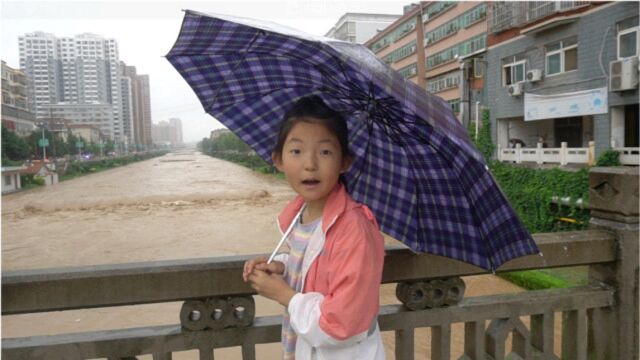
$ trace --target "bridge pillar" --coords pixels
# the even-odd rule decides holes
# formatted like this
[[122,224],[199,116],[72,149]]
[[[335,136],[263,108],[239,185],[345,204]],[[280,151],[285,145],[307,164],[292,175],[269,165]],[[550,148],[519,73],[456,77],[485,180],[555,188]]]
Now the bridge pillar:
[[639,314],[638,310],[639,234],[639,212],[638,208],[639,194],[639,174],[638,167],[596,167],[591,169],[589,176],[589,192],[591,212],[590,229],[606,229],[614,233],[617,239],[616,246],[617,261],[611,264],[591,266],[589,270],[590,280],[608,284],[615,289],[615,305],[612,309],[594,310],[589,315],[589,350],[597,359],[638,359],[638,318]]

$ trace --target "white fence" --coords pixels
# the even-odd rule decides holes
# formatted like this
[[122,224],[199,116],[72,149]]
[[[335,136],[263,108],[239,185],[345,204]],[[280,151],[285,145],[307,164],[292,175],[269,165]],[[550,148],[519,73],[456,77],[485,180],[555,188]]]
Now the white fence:
[[[512,162],[516,163],[529,162],[540,164],[544,163],[565,165],[570,164],[580,164],[595,165],[595,142],[589,142],[589,147],[583,148],[568,148],[566,142],[563,142],[560,148],[544,148],[539,143],[537,148],[523,148],[518,144],[513,148],[503,148],[498,145],[498,160],[505,162]],[[611,149],[620,153],[619,161],[623,165],[639,165],[640,161],[640,148],[622,148],[612,147]]]

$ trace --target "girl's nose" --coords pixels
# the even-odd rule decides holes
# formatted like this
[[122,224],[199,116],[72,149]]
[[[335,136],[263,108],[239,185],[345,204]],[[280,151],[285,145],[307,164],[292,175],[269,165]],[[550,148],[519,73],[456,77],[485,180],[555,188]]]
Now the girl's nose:
[[317,169],[317,161],[316,157],[310,154],[309,155],[305,157],[305,161],[304,166],[305,170],[312,171]]

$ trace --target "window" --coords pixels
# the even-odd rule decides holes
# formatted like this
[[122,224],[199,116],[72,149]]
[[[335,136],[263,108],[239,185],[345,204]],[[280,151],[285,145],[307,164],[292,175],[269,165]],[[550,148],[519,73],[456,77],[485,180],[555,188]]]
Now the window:
[[630,57],[638,55],[638,50],[640,43],[638,33],[639,33],[638,20],[638,16],[636,16],[631,18],[624,20],[617,24],[618,33],[617,37],[618,53],[618,59]]
[[413,54],[416,52],[416,42],[415,40],[400,48],[393,51],[381,59],[385,62],[388,64],[396,62]]
[[450,105],[454,113],[456,114],[460,113],[460,99],[452,99],[454,100],[449,100],[447,101]]
[[427,13],[423,14],[422,21],[425,22],[429,20],[443,12],[453,6],[458,2],[454,1],[438,1],[435,2],[427,8]]
[[575,36],[570,38],[552,43],[545,46],[546,56],[546,74],[549,75],[559,74],[577,69],[577,37]]
[[417,65],[418,64],[414,63],[410,65],[400,69],[398,71],[403,77],[408,78],[414,77],[417,73]]
[[12,179],[11,175],[5,175],[4,180],[5,185],[8,186],[12,185]]
[[526,61],[522,55],[515,55],[507,58],[503,60],[502,82],[503,86],[507,86],[525,81],[525,65]]
[[459,83],[459,72],[455,70],[455,72],[447,74],[428,80],[427,90],[432,93],[436,93],[444,90],[457,87]]
[[447,63],[454,60],[456,55],[465,56],[477,51],[484,49],[486,44],[486,34],[482,34],[473,38],[457,44],[426,58],[427,65],[427,69],[433,68],[441,64]]

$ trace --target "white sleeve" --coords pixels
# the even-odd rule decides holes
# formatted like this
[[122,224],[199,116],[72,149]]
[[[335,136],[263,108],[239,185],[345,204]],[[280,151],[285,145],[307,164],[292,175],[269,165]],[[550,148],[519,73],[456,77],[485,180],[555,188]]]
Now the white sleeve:
[[283,263],[284,265],[284,271],[282,275],[284,277],[286,276],[287,272],[287,268],[289,253],[285,252],[281,252],[283,253],[279,253],[274,257],[274,261],[279,261]]
[[319,323],[321,313],[320,306],[325,297],[320,293],[314,292],[308,293],[297,293],[291,299],[288,306],[288,311],[290,315],[290,323],[297,335],[306,340],[312,347],[347,347],[365,339],[367,335],[366,331],[351,337],[344,340],[339,340],[332,337],[320,328]]

